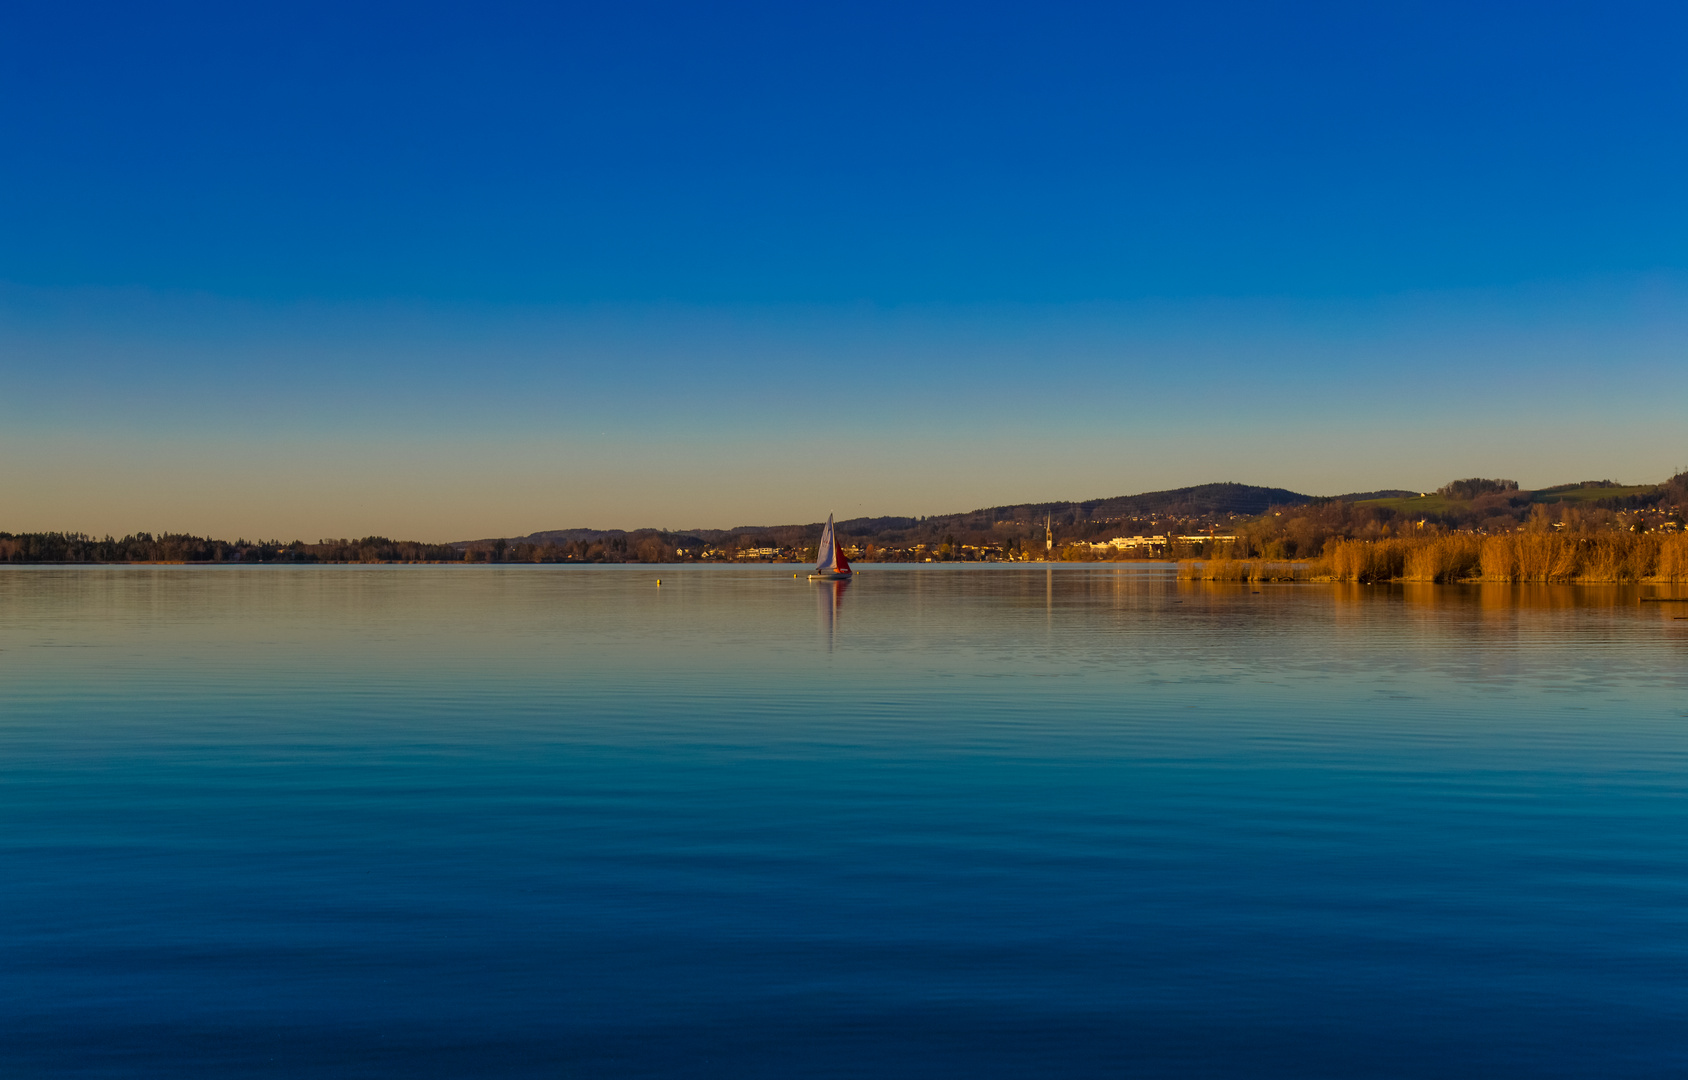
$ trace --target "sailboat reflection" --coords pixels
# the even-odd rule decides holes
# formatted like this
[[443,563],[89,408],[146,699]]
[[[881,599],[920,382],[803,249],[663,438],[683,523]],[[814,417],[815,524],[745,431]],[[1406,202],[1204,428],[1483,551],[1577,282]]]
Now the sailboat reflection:
[[828,652],[832,652],[836,631],[836,626],[844,595],[851,583],[849,578],[822,582],[816,590],[819,607],[820,626]]

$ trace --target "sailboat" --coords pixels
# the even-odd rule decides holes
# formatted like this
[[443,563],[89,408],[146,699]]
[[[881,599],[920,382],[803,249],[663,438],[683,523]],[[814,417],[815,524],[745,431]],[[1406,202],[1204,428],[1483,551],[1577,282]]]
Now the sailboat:
[[814,572],[809,575],[809,580],[847,580],[853,576],[853,572],[842,550],[836,543],[833,517],[830,513],[819,543],[817,564]]

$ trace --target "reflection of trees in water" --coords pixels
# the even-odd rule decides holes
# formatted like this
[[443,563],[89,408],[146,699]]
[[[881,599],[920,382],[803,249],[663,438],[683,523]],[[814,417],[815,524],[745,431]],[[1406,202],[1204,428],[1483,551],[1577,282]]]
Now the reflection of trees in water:
[[[1651,584],[1519,584],[1500,582],[1472,582],[1452,584],[1417,582],[1397,582],[1373,584],[1347,583],[1293,587],[1298,590],[1309,589],[1327,590],[1337,608],[1353,608],[1388,600],[1417,609],[1488,612],[1595,610],[1619,608],[1652,608],[1657,597],[1688,597],[1688,588]],[[1688,603],[1656,605],[1663,608],[1683,608],[1676,614],[1688,614]]]

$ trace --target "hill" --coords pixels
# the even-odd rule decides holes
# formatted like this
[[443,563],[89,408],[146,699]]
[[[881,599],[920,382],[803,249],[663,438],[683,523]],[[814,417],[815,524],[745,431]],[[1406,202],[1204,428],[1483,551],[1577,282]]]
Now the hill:
[[[1313,497],[1284,489],[1246,485],[1238,483],[1213,483],[1203,485],[1072,503],[1049,503],[1025,504],[997,509],[1036,522],[1048,514],[1059,515],[1077,510],[1075,521],[1115,521],[1143,517],[1210,517],[1231,515],[1256,516],[1278,507],[1302,505],[1313,501]],[[964,519],[972,515],[953,515]]]
[[[1081,539],[1135,529],[1186,530],[1211,527],[1238,518],[1256,517],[1274,509],[1302,506],[1315,501],[1314,497],[1285,489],[1230,483],[1210,484],[1090,500],[1014,504],[926,517],[865,517],[837,521],[839,533],[856,541],[890,545],[950,540],[954,543],[1002,542],[1040,537],[1046,520],[1052,522],[1059,537]],[[654,540],[677,548],[693,546],[788,547],[814,542],[822,523],[805,524],[739,526],[729,529],[695,529],[674,533],[651,530],[597,530],[585,528],[547,530],[518,537],[455,542],[458,550],[491,549],[493,545],[611,545],[621,550],[637,550],[640,544]]]
[[[1045,522],[1051,522],[1060,559],[1118,557],[1123,546],[1097,542],[1121,536],[1156,536],[1161,554],[1220,554],[1227,558],[1305,558],[1318,555],[1334,540],[1374,540],[1447,534],[1567,533],[1680,531],[1688,527],[1688,471],[1655,485],[1626,485],[1604,479],[1523,491],[1515,480],[1473,478],[1451,481],[1430,494],[1391,489],[1321,499],[1280,488],[1220,483],[1093,500],[1017,504],[937,516],[855,518],[838,523],[849,547],[869,561],[1042,558],[1047,550]],[[316,542],[224,540],[187,535],[138,533],[120,539],[71,533],[0,533],[0,563],[225,562],[657,562],[804,557],[821,532],[818,523],[689,531],[557,529],[516,537],[436,544],[371,537]]]
[[[1012,504],[924,517],[847,518],[836,523],[847,544],[871,559],[1004,557],[1019,558],[1045,551],[1045,522],[1051,523],[1058,546],[1086,552],[1092,544],[1122,535],[1238,536],[1240,545],[1287,556],[1319,551],[1332,538],[1392,535],[1402,529],[1444,528],[1495,532],[1520,527],[1526,519],[1646,527],[1668,516],[1665,507],[1688,504],[1688,476],[1653,485],[1622,485],[1612,481],[1589,481],[1528,491],[1511,480],[1454,480],[1431,493],[1389,488],[1321,498],[1286,489],[1231,483],[1217,483],[1089,500]],[[521,560],[557,552],[569,560],[729,558],[775,551],[794,558],[815,543],[821,523],[669,531],[572,529],[552,530],[504,540],[464,542],[454,545],[468,557]]]

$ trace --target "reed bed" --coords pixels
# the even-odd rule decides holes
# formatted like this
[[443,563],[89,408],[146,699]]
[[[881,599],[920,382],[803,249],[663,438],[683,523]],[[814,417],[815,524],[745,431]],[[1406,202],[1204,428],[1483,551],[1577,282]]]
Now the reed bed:
[[1336,581],[1380,581],[1447,582],[1469,580],[1521,583],[1581,582],[1586,583],[1688,582],[1688,534],[1610,532],[1588,533],[1519,533],[1488,536],[1448,534],[1370,541],[1340,540],[1329,545],[1320,562],[1324,573]]
[[1404,574],[1407,551],[1411,545],[1410,541],[1398,539],[1387,539],[1377,541],[1337,540],[1328,545],[1321,562],[1326,574],[1334,580],[1348,582],[1364,582],[1385,581],[1400,578]]
[[1305,562],[1263,560],[1208,559],[1204,560],[1181,560],[1178,565],[1178,580],[1248,583],[1308,581],[1322,576],[1313,564]]
[[1422,542],[1410,545],[1406,552],[1401,579],[1405,581],[1443,583],[1465,580],[1479,572],[1483,539],[1469,534],[1447,534],[1427,538]]

